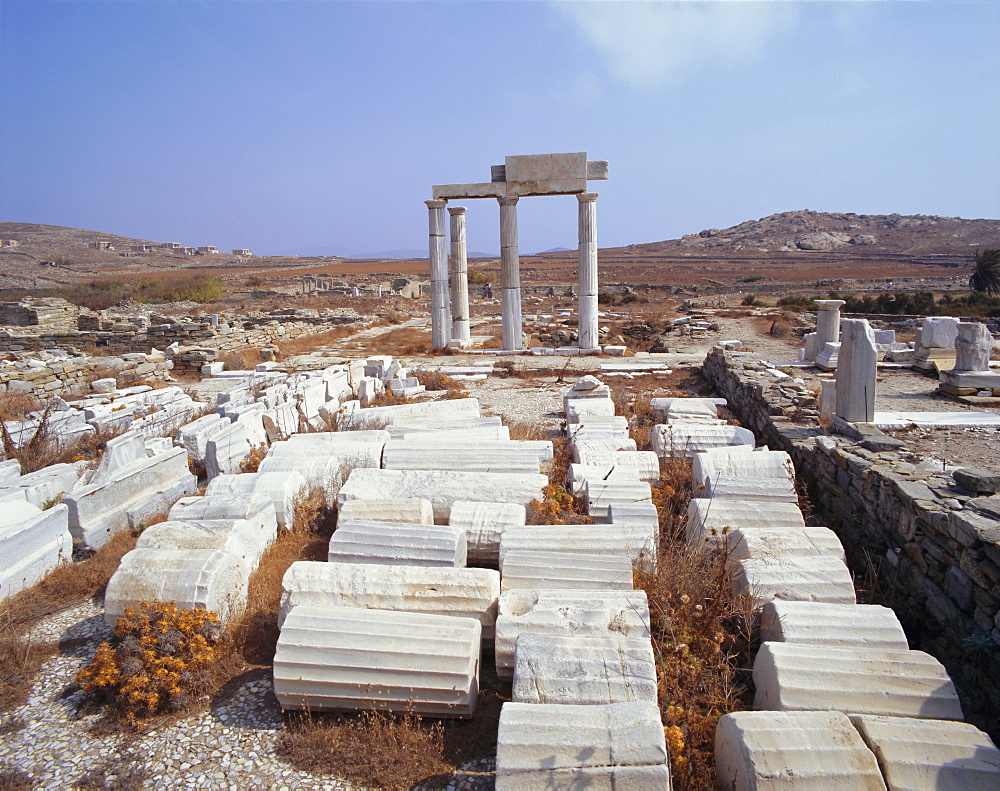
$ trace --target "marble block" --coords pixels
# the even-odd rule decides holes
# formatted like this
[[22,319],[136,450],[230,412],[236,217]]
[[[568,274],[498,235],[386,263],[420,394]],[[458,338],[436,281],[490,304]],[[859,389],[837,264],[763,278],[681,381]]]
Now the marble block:
[[82,475],[83,463],[61,463],[47,466],[37,471],[14,478],[4,486],[22,490],[28,502],[42,509],[55,502],[78,485]]
[[421,524],[434,524],[433,511],[430,501],[422,498],[384,499],[358,500],[345,501],[338,509],[338,518],[347,521],[368,521]]
[[793,791],[798,788],[818,791],[884,791],[885,787],[876,757],[860,737],[845,714],[835,711],[741,711],[724,715],[719,720],[715,737],[716,776],[721,788],[727,791]]
[[[683,416],[687,416],[718,419],[718,406],[725,406],[727,402],[726,398],[670,397],[668,398],[650,398],[650,406],[652,410],[658,417],[665,418],[669,415],[674,420],[679,420]],[[664,420],[664,422],[674,422],[671,420]]]
[[628,438],[608,438],[606,439],[583,440],[577,439],[573,444],[573,461],[576,463],[581,463],[581,454],[588,452],[604,452],[627,451],[635,451],[637,446],[634,439]]
[[601,637],[558,637],[523,634],[516,643],[512,701],[536,704],[571,704],[594,705],[637,701],[657,703],[657,677],[651,640],[617,636]]
[[691,458],[702,451],[717,448],[736,446],[745,446],[752,450],[755,443],[755,436],[749,430],[738,426],[716,425],[678,421],[671,424],[658,424],[652,429],[652,450],[662,457],[681,456]]
[[449,526],[428,524],[424,525],[367,521],[352,521],[340,520],[337,529],[329,541],[329,562],[422,566],[465,567],[467,560],[467,543],[464,531]]
[[839,356],[841,348],[841,342],[827,342],[820,347],[817,341],[818,350],[814,359],[815,364],[820,370],[829,371],[837,370],[839,362]]
[[707,540],[716,540],[726,529],[745,528],[803,528],[805,524],[801,511],[796,504],[781,502],[766,503],[733,499],[712,499],[696,498],[689,501],[686,534],[687,541],[692,544],[699,544]]
[[511,550],[504,553],[502,568],[502,589],[541,589],[545,590],[564,589],[589,590],[606,589],[633,590],[633,572],[631,559],[626,555],[534,550]]
[[340,504],[352,499],[404,499],[412,497],[426,498],[432,502],[435,522],[443,524],[448,520],[452,505],[458,501],[501,502],[527,506],[533,499],[542,499],[542,489],[549,484],[547,476],[540,474],[366,469],[354,469],[337,496]]
[[658,531],[657,523],[622,523],[618,524],[582,525],[531,525],[507,528],[501,539],[500,550],[500,563],[503,570],[506,556],[510,551],[544,552],[564,552],[605,557],[615,555],[626,558],[633,563],[648,567],[655,563]]
[[841,604],[806,601],[788,601],[775,599],[766,603],[762,609],[760,619],[761,641],[841,647],[847,646],[891,650],[908,650],[909,645],[898,618],[891,609],[877,605]]
[[0,557],[4,558],[0,571],[0,601],[33,586],[59,566],[70,561],[72,553],[72,543],[68,527],[68,507],[60,503],[44,511],[25,500],[23,490],[6,493],[0,505]]
[[993,791],[1000,787],[1000,752],[987,735],[971,724],[938,720],[860,715],[851,715],[850,720],[877,758],[889,791],[902,791],[906,789],[952,789],[956,791]]
[[793,481],[776,478],[765,478],[753,479],[740,476],[721,476],[708,480],[705,487],[705,493],[709,498],[724,499],[735,499],[743,501],[753,500],[764,502],[797,504],[798,498]]
[[525,526],[526,521],[526,508],[522,505],[506,503],[492,503],[465,501],[457,501],[452,504],[448,522],[451,527],[465,531],[468,545],[468,562],[497,568],[500,558],[500,546],[503,534],[509,528]]
[[393,424],[400,416],[435,416],[445,418],[477,418],[481,415],[479,402],[475,397],[442,401],[432,401],[381,407],[373,407],[345,413],[342,418],[344,427],[350,429],[369,429]]
[[838,558],[826,556],[808,557],[786,557],[755,560],[738,560],[732,584],[736,592],[750,595],[758,607],[773,599],[797,601],[813,601],[846,604],[856,604],[856,596],[851,576],[845,564]]
[[241,465],[250,453],[251,445],[247,432],[246,424],[241,423],[229,423],[211,432],[205,444],[205,465],[208,479],[211,480],[221,475],[233,475],[239,473]]
[[727,538],[728,551],[727,560],[733,565],[739,560],[765,560],[769,558],[826,556],[839,559],[846,564],[846,556],[842,545],[836,534],[827,527],[807,527],[777,528],[767,527],[765,528],[737,528],[728,533]]
[[224,624],[240,613],[246,605],[249,578],[253,565],[228,549],[167,549],[157,547],[153,549],[136,549],[126,554],[108,584],[105,595],[104,610],[106,623],[112,628],[127,607],[137,611],[142,601],[176,602],[180,607],[214,611]]
[[692,460],[692,474],[693,484],[696,488],[704,486],[710,492],[715,481],[725,478],[732,479],[744,479],[750,482],[766,479],[776,479],[786,483],[794,481],[795,472],[790,456],[785,451],[764,451],[750,452],[742,451],[728,452],[721,450],[715,452],[701,453],[694,456]]
[[463,472],[540,473],[542,463],[539,452],[531,448],[518,447],[518,443],[512,442],[491,444],[486,447],[458,447],[444,443],[432,448],[422,443],[413,444],[403,441],[387,443],[383,454],[382,469],[405,470],[430,470]]
[[648,603],[644,592],[632,590],[538,590],[515,589],[501,592],[496,629],[495,658],[498,677],[509,681],[513,676],[516,641],[521,635],[528,634],[543,636],[607,637],[617,635],[648,640],[650,636]]
[[871,326],[866,319],[844,319],[842,323],[841,350],[837,371],[835,414],[847,422],[870,422],[874,419],[875,409],[877,351]]
[[954,686],[940,662],[924,652],[844,647],[819,647],[815,645],[769,642],[762,645],[756,656],[753,672],[755,690],[754,708],[760,710],[805,710],[822,711],[833,710],[856,714],[871,714],[928,719],[963,720],[963,714]]
[[951,349],[955,347],[955,343],[959,333],[959,320],[953,317],[939,316],[933,316],[923,318],[919,334],[920,348],[938,348]]
[[291,609],[301,605],[324,608],[332,606],[416,612],[472,618],[481,622],[483,641],[493,643],[500,591],[500,575],[496,570],[471,568],[453,568],[328,562],[298,561],[291,564],[282,581],[282,594],[278,617],[279,628]]
[[497,736],[496,791],[532,791],[546,789],[669,789],[671,784],[663,728],[657,706],[649,702],[629,702],[598,705],[507,703],[502,706]]
[[312,607],[304,605],[292,608],[286,615],[279,636],[273,666],[275,695],[283,710],[337,711],[376,710],[412,713],[418,716],[467,717],[474,713],[478,695],[481,643],[481,628],[479,620],[431,614],[344,607]]
[[236,475],[221,475],[211,481],[206,490],[206,496],[229,495],[251,496],[260,493],[268,497],[274,503],[278,527],[289,531],[294,529],[295,507],[295,500],[306,486],[306,481],[299,472],[284,472],[245,473]]

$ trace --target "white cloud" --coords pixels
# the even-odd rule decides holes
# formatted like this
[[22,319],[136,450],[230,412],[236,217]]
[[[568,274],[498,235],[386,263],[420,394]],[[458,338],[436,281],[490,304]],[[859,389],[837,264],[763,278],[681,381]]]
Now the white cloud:
[[770,43],[793,27],[798,17],[798,10],[792,2],[757,2],[753,0],[730,0],[726,2],[711,2],[651,0],[615,0],[608,2],[592,2],[576,0],[557,0],[553,7],[574,24],[583,38],[593,45],[614,77],[637,88],[648,88],[664,83],[676,83],[704,66],[721,64],[730,66],[755,60],[763,54]]

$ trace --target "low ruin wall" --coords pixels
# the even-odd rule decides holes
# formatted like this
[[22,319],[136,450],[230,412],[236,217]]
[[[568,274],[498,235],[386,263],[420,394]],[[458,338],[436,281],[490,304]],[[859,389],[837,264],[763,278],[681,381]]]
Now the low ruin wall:
[[788,393],[782,393],[781,384],[759,370],[750,356],[713,350],[706,358],[702,374],[727,401],[741,423],[772,449],[788,451],[817,511],[818,523],[833,529],[843,542],[854,577],[871,590],[868,603],[882,603],[895,609],[913,646],[939,658],[961,691],[966,717],[998,738],[1000,734],[1000,520],[1000,505],[985,498],[968,498],[961,511],[948,506],[957,504],[951,476],[911,472],[913,457],[905,458],[897,451],[880,450],[878,443],[858,442],[817,427],[804,427],[785,416]]

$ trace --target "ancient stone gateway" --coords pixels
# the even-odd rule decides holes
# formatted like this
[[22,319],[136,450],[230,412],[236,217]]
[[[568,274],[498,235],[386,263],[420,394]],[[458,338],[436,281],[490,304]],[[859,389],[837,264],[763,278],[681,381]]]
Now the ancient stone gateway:
[[578,275],[578,344],[580,348],[596,348],[598,344],[596,194],[587,192],[587,181],[608,179],[607,161],[588,161],[585,153],[506,156],[505,164],[491,167],[491,182],[483,183],[437,185],[433,186],[433,199],[425,202],[429,210],[429,245],[431,282],[432,347],[439,348],[452,345],[466,346],[470,341],[464,207],[450,207],[450,256],[445,234],[445,209],[449,199],[496,198],[500,205],[500,224],[502,327],[503,348],[507,350],[523,349],[516,205],[520,197],[575,194],[579,202],[578,227],[579,254]]

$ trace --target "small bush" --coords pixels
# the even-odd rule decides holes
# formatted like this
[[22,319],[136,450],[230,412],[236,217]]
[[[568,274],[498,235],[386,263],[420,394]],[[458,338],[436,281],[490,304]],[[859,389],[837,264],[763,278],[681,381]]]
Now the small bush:
[[467,273],[467,281],[469,285],[480,285],[491,284],[495,281],[495,276],[493,273],[482,270],[473,270],[469,269]]
[[91,662],[77,673],[77,680],[86,692],[103,699],[111,705],[112,711],[126,723],[134,723],[154,715],[184,708],[207,685],[209,668],[214,656],[218,619],[214,612],[177,607],[176,603],[142,602],[138,613],[129,607],[117,621],[115,645],[103,642]]
[[261,463],[267,455],[268,449],[267,443],[262,443],[252,446],[249,454],[241,461],[239,469],[240,473],[256,473]]
[[754,307],[758,307],[763,305],[756,295],[750,294],[744,298],[741,302],[741,306]]
[[791,336],[792,332],[791,324],[783,319],[780,318],[773,321],[770,326],[769,333],[772,337],[781,338],[787,338]]

